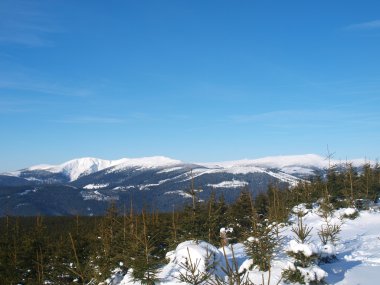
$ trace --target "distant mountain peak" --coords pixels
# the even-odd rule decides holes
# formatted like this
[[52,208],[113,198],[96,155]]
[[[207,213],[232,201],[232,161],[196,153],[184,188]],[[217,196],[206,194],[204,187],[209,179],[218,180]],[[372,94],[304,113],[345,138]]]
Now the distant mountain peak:
[[[51,172],[52,173],[62,173],[68,177],[72,181],[76,180],[81,176],[90,174],[107,168],[114,167],[116,171],[116,169],[121,169],[130,167],[153,168],[168,166],[172,165],[181,164],[181,161],[172,159],[164,156],[151,156],[153,157],[133,158],[124,158],[116,160],[107,160],[91,157],[86,157],[74,159],[68,161],[58,165],[49,165],[45,164],[33,166],[26,169],[26,170],[31,171],[38,171],[38,170]],[[19,173],[19,171],[13,172],[14,174]]]
[[172,159],[164,156],[151,156],[153,157],[131,158],[125,158],[117,161],[119,162],[114,166],[114,169],[121,169],[125,168],[132,167],[151,168],[164,167],[182,164],[183,162],[179,160]]
[[39,170],[47,171],[53,173],[62,173],[69,177],[70,181],[75,180],[84,174],[90,174],[112,166],[112,161],[89,157],[80,158],[71,160],[58,165],[41,165],[33,166],[27,169],[32,171]]
[[[217,162],[209,163],[199,163],[200,165],[209,166],[231,167],[244,166],[253,166],[261,168],[275,168],[280,169],[295,166],[302,167],[300,166],[306,167],[319,168],[321,169],[329,167],[329,160],[325,157],[315,154],[305,154],[303,155],[287,155],[271,156],[255,159],[244,159],[232,161]],[[367,162],[363,159],[356,159],[352,160],[348,160],[347,162],[352,162],[355,166],[359,166]],[[330,162],[331,165],[340,165],[346,163],[346,161],[335,159],[331,159]]]

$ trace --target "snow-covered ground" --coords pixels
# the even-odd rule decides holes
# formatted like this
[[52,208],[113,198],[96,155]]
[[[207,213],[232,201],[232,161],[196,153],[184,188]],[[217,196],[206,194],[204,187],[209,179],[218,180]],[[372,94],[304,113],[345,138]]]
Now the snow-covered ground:
[[[348,215],[352,213],[353,209],[342,209],[334,212],[330,219],[330,223],[342,224],[339,240],[336,244],[336,259],[329,263],[320,263],[313,268],[321,275],[328,274],[324,281],[328,284],[354,285],[379,284],[378,276],[380,275],[380,210],[361,211],[356,219],[343,218],[344,214]],[[169,263],[161,268],[158,275],[160,280],[159,284],[187,284],[180,282],[180,274],[185,272],[183,266],[190,254],[192,262],[198,262],[197,270],[201,273],[205,271],[205,260],[211,260],[215,264],[213,273],[224,279],[222,268],[226,267],[226,256],[229,263],[232,264],[232,252],[231,247],[217,248],[205,242],[188,241],[178,245],[177,249],[167,254]],[[286,250],[297,247],[294,242],[294,234],[291,230],[292,226],[288,225],[282,228],[280,235],[283,239],[273,258],[271,272],[262,272],[257,269],[248,270],[248,276],[254,284],[269,284],[286,284],[281,278],[281,272],[294,260],[286,254]],[[310,243],[317,248],[322,248],[318,235],[318,231],[324,222],[316,207],[306,213],[303,219],[305,224],[312,228]],[[243,244],[234,244],[233,249],[239,270],[248,269],[252,262],[246,254]],[[112,280],[108,279],[110,285],[141,284],[137,282],[133,282],[130,274],[123,276],[116,273]],[[289,221],[293,222],[297,220],[294,215]],[[300,247],[296,250],[309,250]]]

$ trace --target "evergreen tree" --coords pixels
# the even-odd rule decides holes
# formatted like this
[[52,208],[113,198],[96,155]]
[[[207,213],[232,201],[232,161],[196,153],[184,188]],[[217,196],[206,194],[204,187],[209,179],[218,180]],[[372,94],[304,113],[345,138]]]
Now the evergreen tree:
[[[149,285],[154,284],[157,280],[157,271],[159,264],[159,260],[156,254],[159,250],[157,246],[157,232],[154,232],[154,228],[149,222],[147,213],[143,210],[141,217],[141,226],[140,230],[136,231],[134,241],[134,245],[132,248],[133,255],[132,253],[133,258],[131,263],[133,270],[132,274],[135,281],[139,281],[143,284],[147,284]],[[138,223],[138,220],[135,221]]]
[[246,187],[241,192],[238,198],[229,208],[228,214],[229,220],[229,224],[233,229],[233,237],[242,237],[244,233],[252,227],[252,217],[253,201],[250,193]]

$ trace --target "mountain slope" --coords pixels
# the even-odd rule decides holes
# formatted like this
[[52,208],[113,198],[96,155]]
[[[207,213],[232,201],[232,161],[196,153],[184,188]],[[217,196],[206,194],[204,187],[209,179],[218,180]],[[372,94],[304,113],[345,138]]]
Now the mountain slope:
[[[198,195],[201,200],[206,200],[214,190],[218,196],[223,195],[228,202],[237,198],[242,188],[246,188],[254,195],[267,190],[268,184],[276,184],[282,187],[295,185],[300,179],[305,179],[316,172],[320,172],[327,167],[329,162],[322,157],[315,155],[305,155],[303,156],[292,156],[270,157],[252,160],[244,160],[214,163],[187,163],[161,156],[140,158],[125,158],[117,160],[105,160],[94,158],[83,158],[71,160],[59,165],[39,165],[6,174],[0,175],[0,207],[0,216],[9,213],[14,214],[33,214],[41,213],[54,215],[75,213],[84,214],[102,214],[104,210],[111,201],[115,202],[121,206],[129,205],[132,199],[137,210],[145,206],[153,207],[158,210],[165,211],[171,210],[173,206],[180,207],[189,201],[188,191],[192,183],[198,191]],[[7,213],[2,210],[6,204]],[[73,210],[71,204],[75,205]]]

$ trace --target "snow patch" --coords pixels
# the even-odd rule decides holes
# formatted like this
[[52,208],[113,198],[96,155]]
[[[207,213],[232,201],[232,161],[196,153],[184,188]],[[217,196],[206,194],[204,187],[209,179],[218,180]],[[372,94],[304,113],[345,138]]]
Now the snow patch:
[[127,186],[118,186],[113,188],[113,190],[119,190],[123,191],[121,190],[126,190],[135,188],[135,186],[131,185]]
[[37,192],[37,189],[29,189],[27,190],[26,190],[20,193],[17,194],[21,196],[22,196],[26,195],[30,193],[34,193]]
[[109,186],[109,184],[89,184],[83,187],[85,189],[100,189],[105,188]]
[[217,184],[207,184],[207,186],[215,188],[240,188],[245,186],[249,184],[248,182],[236,180],[231,180],[233,181],[224,181]]
[[222,263],[223,258],[223,254],[214,246],[204,241],[186,241],[181,243],[180,243],[174,251],[168,252],[166,256],[169,262],[163,269],[163,274],[164,279],[169,279],[178,278],[181,273],[185,275],[186,273],[184,267],[185,263],[192,264],[196,269],[196,274],[205,274],[209,266],[210,265],[214,264],[216,267]]
[[170,168],[164,169],[158,172],[158,174],[166,173],[171,172],[178,171],[176,170],[180,170],[184,167],[174,167]]
[[84,200],[89,200],[106,201],[110,201],[119,200],[119,196],[115,195],[109,196],[103,194],[95,190],[96,191],[81,191],[80,193]]
[[313,244],[306,244],[300,243],[295,240],[291,240],[289,243],[288,248],[287,246],[286,251],[289,251],[297,254],[298,253],[302,253],[304,256],[309,257],[313,255],[314,254],[318,254],[319,252],[318,248]]
[[170,180],[171,179],[163,179],[165,180],[161,180],[157,183],[147,184],[137,186],[139,187],[139,190],[150,190],[150,187],[156,187],[161,185]]
[[185,198],[192,198],[192,195],[189,194],[182,190],[177,190],[175,191],[169,191],[164,193],[164,195],[179,195],[184,197]]

